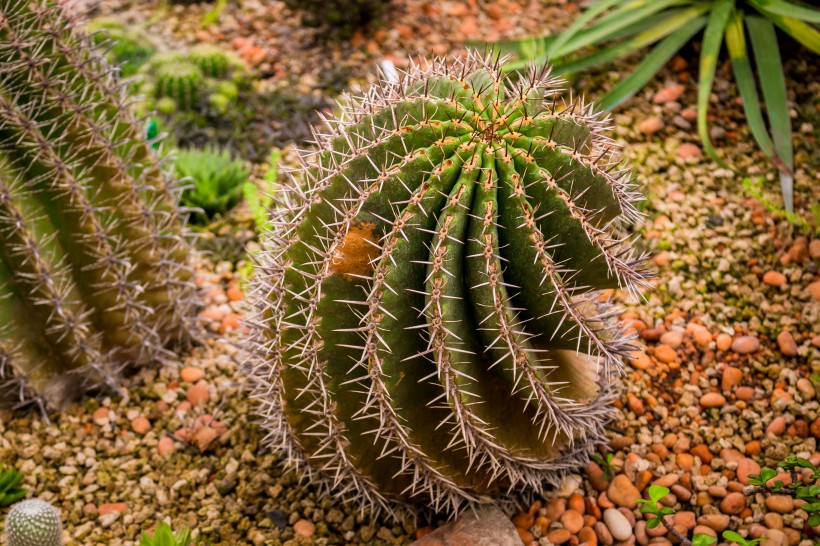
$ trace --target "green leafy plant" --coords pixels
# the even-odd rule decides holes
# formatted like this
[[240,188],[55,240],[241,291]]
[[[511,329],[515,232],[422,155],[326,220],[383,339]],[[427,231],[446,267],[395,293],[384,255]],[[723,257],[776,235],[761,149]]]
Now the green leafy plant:
[[212,148],[201,149],[180,150],[175,161],[176,174],[181,179],[190,180],[192,187],[186,188],[181,197],[181,202],[184,206],[195,209],[193,220],[199,223],[206,223],[212,220],[218,215],[224,215],[239,202],[248,179],[250,171],[243,161],[233,158],[229,152]]
[[27,492],[26,488],[18,487],[22,481],[22,474],[12,469],[8,470],[4,469],[2,464],[0,464],[0,507],[10,506],[24,497]]
[[[709,103],[720,51],[725,42],[751,133],[762,150],[772,161],[780,173],[781,190],[787,211],[793,211],[793,151],[785,82],[775,26],[815,53],[820,53],[820,33],[815,26],[820,22],[820,9],[796,0],[600,0],[593,4],[564,32],[549,37],[499,44],[500,50],[517,53],[522,60],[508,65],[507,69],[518,69],[534,57],[551,59],[559,74],[577,73],[654,45],[630,75],[618,83],[598,104],[605,109],[612,109],[642,88],[683,46],[702,33],[697,104],[697,127],[705,151],[720,165],[727,166],[712,146],[707,125]],[[768,119],[767,130],[758,93],[759,84]],[[752,59],[747,41],[750,45],[759,78],[755,81]]]
[[641,505],[640,512],[647,516],[646,523],[647,528],[652,529],[662,525],[677,539],[682,546],[710,546],[718,541],[716,538],[704,533],[698,533],[690,540],[675,529],[667,520],[667,516],[672,516],[676,513],[673,508],[661,505],[660,502],[671,492],[668,488],[654,484],[649,486],[648,491],[649,499],[639,499],[637,502]]
[[170,526],[163,522],[156,526],[153,536],[143,531],[140,542],[140,546],[190,546],[203,544],[202,536],[200,534],[195,541],[192,536],[192,532],[189,528],[184,527],[175,534]]
[[[781,479],[769,484],[778,474],[777,470],[767,467],[762,468],[760,474],[749,475],[749,487],[745,494],[750,495],[757,493],[788,495],[796,499],[804,501],[802,508],[809,515],[807,523],[811,528],[820,525],[820,486],[816,485],[817,480],[820,480],[820,470],[810,460],[792,455],[790,455],[776,465],[789,473],[791,482],[787,486]],[[801,469],[807,469],[811,471],[809,478],[810,484],[804,484],[797,472]]]
[[145,138],[145,129],[129,107],[130,101],[101,52],[79,26],[79,21],[54,0],[31,2],[0,0],[0,41],[12,34],[15,38],[0,49],[0,88],[13,91],[0,93],[0,311],[0,402],[10,404],[30,402],[57,409],[85,392],[117,389],[124,369],[154,362],[172,344],[191,339],[196,302],[188,234],[177,205],[178,183],[164,168]]
[[60,512],[49,503],[38,499],[20,501],[11,508],[5,522],[6,541],[8,546],[63,546]]
[[461,59],[412,68],[400,83],[375,85],[359,99],[348,98],[318,152],[303,154],[299,176],[278,189],[269,236],[260,255],[252,301],[259,314],[255,348],[257,366],[249,370],[270,447],[304,465],[344,499],[380,508],[419,502],[450,513],[473,503],[490,503],[523,490],[539,491],[588,461],[590,451],[604,442],[604,426],[611,414],[612,384],[632,341],[614,318],[618,314],[597,290],[617,286],[636,294],[645,283],[641,255],[614,231],[614,224],[639,217],[633,202],[642,199],[604,130],[606,125],[592,108],[561,99],[561,82],[549,77],[549,67],[534,67],[522,81],[511,81],[491,58],[472,51]]

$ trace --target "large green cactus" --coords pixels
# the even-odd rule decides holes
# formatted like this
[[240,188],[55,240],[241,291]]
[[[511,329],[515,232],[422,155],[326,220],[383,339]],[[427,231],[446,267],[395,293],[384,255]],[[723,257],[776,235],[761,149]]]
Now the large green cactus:
[[56,407],[85,390],[105,385],[114,386],[124,366],[162,356],[167,343],[187,337],[193,297],[189,252],[177,203],[177,190],[157,160],[104,58],[93,48],[90,39],[76,30],[77,23],[52,0],[0,0],[0,403],[32,397]]
[[14,505],[7,516],[5,524],[6,536],[8,546],[63,546],[60,515],[57,509],[47,502],[37,499],[22,501]]
[[646,282],[629,242],[614,235],[617,222],[637,218],[631,174],[620,166],[613,141],[603,134],[607,124],[588,104],[564,104],[546,66],[517,81],[509,81],[489,59],[472,53],[465,59],[413,68],[400,84],[380,83],[330,123],[332,131],[320,139],[320,152],[306,155],[301,177],[285,191],[259,268],[254,300],[258,313],[255,346],[259,358],[250,370],[271,446],[324,477],[343,496],[386,507],[397,501],[422,501],[444,511],[525,489],[537,491],[583,464],[589,449],[603,440],[603,428],[610,415],[611,385],[631,344],[598,290],[621,287],[634,293]]

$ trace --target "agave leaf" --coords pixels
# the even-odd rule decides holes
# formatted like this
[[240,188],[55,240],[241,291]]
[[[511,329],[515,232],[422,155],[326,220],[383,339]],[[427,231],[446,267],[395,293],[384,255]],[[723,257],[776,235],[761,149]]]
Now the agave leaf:
[[699,17],[688,22],[657,45],[652,50],[628,77],[624,79],[599,101],[599,106],[609,111],[633,95],[662,68],[680,48],[685,44],[698,32],[702,29],[705,23],[705,17]]
[[760,10],[785,17],[794,18],[803,21],[816,24],[820,24],[820,10],[810,7],[797,4],[783,0],[747,0],[751,5]]
[[555,71],[556,75],[580,72],[589,67],[604,63],[642,48],[653,44],[669,35],[694,19],[708,11],[708,4],[700,4],[681,10],[671,10],[665,13],[663,18],[659,21],[648,19],[648,28],[629,38],[602,49],[591,54],[558,66]]
[[771,158],[775,155],[774,146],[764,122],[753,73],[747,49],[743,25],[743,12],[735,10],[727,26],[725,35],[727,47],[733,67],[745,114],[752,134],[763,152]]
[[556,53],[588,23],[603,12],[622,1],[623,0],[600,0],[582,13],[566,30],[559,34],[554,42],[552,42],[547,50],[547,56],[550,57],[556,56]]
[[759,16],[747,16],[746,21],[759,74],[765,75],[760,81],[764,100],[771,129],[776,153],[782,164],[779,165],[781,189],[787,213],[793,211],[793,150],[791,136],[791,125],[788,108],[785,79],[774,26],[771,21]]
[[715,162],[724,167],[728,167],[727,163],[718,157],[709,137],[707,122],[708,107],[719,54],[724,33],[733,9],[733,0],[717,0],[709,16],[704,34],[700,61],[697,109],[697,119],[698,133],[705,151]]
[[[639,0],[633,4],[640,6],[634,9],[616,10],[604,17],[582,34],[580,33],[561,48],[554,51],[555,57],[561,57],[587,46],[607,41],[612,38],[615,33],[639,21],[650,19],[656,13],[662,10],[685,2],[685,0]],[[633,5],[627,4],[625,8]]]
[[757,10],[763,15],[788,34],[803,45],[815,53],[820,54],[820,31],[808,24],[795,18],[782,16],[774,13],[763,10]]

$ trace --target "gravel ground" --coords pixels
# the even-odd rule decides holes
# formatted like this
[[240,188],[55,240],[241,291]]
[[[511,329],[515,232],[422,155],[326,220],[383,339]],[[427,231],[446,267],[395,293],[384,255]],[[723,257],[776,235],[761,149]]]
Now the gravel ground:
[[[760,191],[743,186],[741,177],[705,159],[693,130],[696,68],[678,56],[643,93],[617,112],[613,120],[629,161],[647,187],[646,222],[636,227],[641,243],[653,250],[658,277],[645,301],[626,301],[625,317],[639,331],[643,346],[632,358],[611,435],[617,476],[609,481],[594,462],[553,496],[512,517],[524,541],[535,544],[667,545],[665,536],[646,529],[634,501],[650,482],[671,486],[679,512],[674,522],[683,531],[719,532],[728,527],[765,540],[763,546],[807,546],[813,543],[804,512],[790,500],[739,497],[747,474],[795,453],[819,461],[820,413],[812,374],[820,373],[820,230],[808,207],[820,201],[815,152],[820,88],[816,72],[795,52],[788,61],[798,166],[795,191],[799,222],[789,221],[776,211],[780,202],[773,174],[747,133],[726,64],[720,67],[712,104],[712,136],[727,161],[766,181]],[[63,511],[68,545],[130,545],[160,520],[196,528],[215,544],[406,544],[441,522],[373,520],[353,507],[338,506],[281,470],[275,457],[259,451],[260,433],[252,424],[250,403],[242,392],[237,367],[243,360],[243,294],[230,262],[204,265],[199,277],[206,304],[200,320],[209,336],[174,367],[144,371],[131,378],[120,396],[87,401],[47,420],[34,413],[0,412],[0,461],[22,471],[31,494],[49,500]],[[323,43],[319,31],[299,29],[298,20],[278,2],[243,1],[230,4],[216,26],[200,28],[207,4],[173,8],[151,28],[168,43],[216,42],[238,51],[271,86],[291,81],[298,92],[332,97],[336,89],[363,85],[377,60],[389,57],[400,67],[418,50],[442,54],[457,50],[464,38],[500,38],[536,34],[565,26],[578,6],[567,2],[443,2],[398,0],[386,23],[344,45]],[[125,20],[147,20],[157,13],[153,3],[104,3]],[[600,72],[575,83],[590,95],[610,86],[618,73]],[[623,520],[635,531],[620,539]],[[602,521],[607,508],[622,514]]]

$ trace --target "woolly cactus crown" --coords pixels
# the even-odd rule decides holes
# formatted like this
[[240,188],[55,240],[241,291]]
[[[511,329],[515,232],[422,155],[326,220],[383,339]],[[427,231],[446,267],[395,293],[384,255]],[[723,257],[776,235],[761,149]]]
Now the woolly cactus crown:
[[6,519],[5,528],[8,546],[62,546],[61,524],[60,515],[57,509],[47,502],[37,499],[20,501],[12,507]]
[[377,507],[422,502],[444,512],[526,490],[538,492],[584,462],[591,447],[603,441],[603,428],[610,415],[611,382],[631,346],[610,305],[601,301],[599,289],[619,287],[636,293],[645,280],[629,243],[615,235],[616,223],[638,217],[632,177],[620,164],[613,141],[604,134],[608,124],[586,103],[564,103],[548,67],[535,68],[519,81],[508,80],[493,61],[474,52],[451,63],[437,60],[424,67],[413,66],[399,84],[379,83],[328,124],[331,132],[318,138],[319,152],[304,152],[302,169],[283,193],[259,272],[253,299],[258,310],[255,349],[260,358],[251,369],[269,444],[343,497]]

